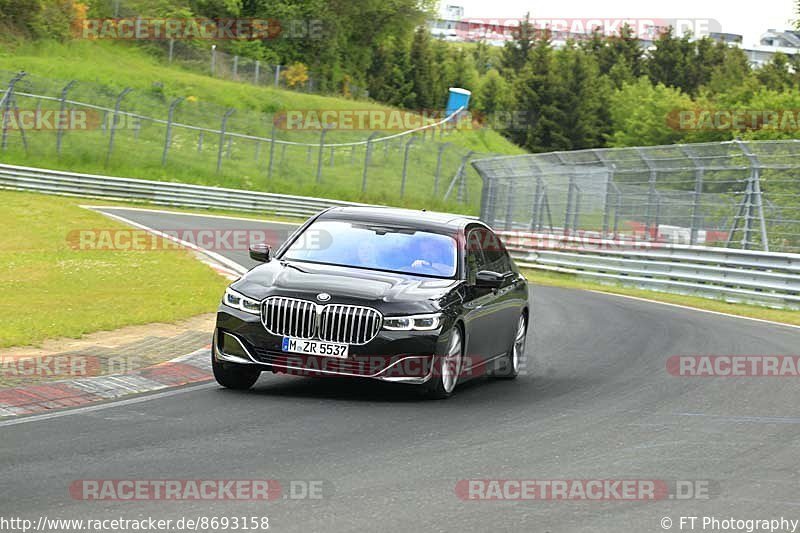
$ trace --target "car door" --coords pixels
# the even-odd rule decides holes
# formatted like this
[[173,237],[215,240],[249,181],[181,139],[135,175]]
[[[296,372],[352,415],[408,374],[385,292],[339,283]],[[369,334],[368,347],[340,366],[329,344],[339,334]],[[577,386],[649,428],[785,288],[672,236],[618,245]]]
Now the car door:
[[481,248],[483,252],[485,263],[485,269],[507,275],[503,284],[496,292],[490,328],[496,333],[498,353],[509,349],[515,336],[521,311],[525,302],[524,291],[520,291],[522,279],[500,239],[493,231],[487,228],[482,228],[477,231],[481,237]]
[[498,345],[497,316],[500,290],[477,287],[475,283],[476,273],[482,270],[490,270],[484,252],[482,240],[485,236],[483,232],[486,228],[480,225],[473,225],[467,227],[465,243],[465,270],[467,283],[464,303],[465,319],[468,335],[465,354],[467,364],[465,369],[485,361],[505,351],[507,347]]

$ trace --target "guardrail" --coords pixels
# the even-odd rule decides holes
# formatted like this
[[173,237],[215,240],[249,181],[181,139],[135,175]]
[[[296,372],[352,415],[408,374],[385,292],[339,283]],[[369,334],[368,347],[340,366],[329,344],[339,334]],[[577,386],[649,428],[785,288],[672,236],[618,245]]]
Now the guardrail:
[[[723,248],[664,244],[656,242],[610,239],[591,234],[571,235],[513,231],[498,231],[519,266],[573,274],[656,290],[792,309],[800,309],[800,254],[780,253]],[[113,200],[150,202],[155,204],[188,207],[229,209],[290,216],[307,217],[331,206],[350,206],[367,204],[233,189],[75,173],[0,164],[0,188]]]
[[694,295],[730,301],[790,309],[800,309],[800,254],[780,253],[723,248],[665,244],[661,243],[608,239],[590,235],[576,236],[510,231],[499,231],[517,264],[524,267],[572,274],[659,291]]
[[307,217],[331,206],[365,205],[351,202],[207,186],[95,175],[0,164],[0,188],[30,191],[62,195],[128,201],[141,201],[161,205],[202,208],[230,209],[288,216]]

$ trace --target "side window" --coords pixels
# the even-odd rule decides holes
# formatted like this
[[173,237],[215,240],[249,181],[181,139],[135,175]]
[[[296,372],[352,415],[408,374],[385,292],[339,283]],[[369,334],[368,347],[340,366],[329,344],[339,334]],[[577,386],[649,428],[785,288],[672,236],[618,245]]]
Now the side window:
[[481,245],[480,236],[477,229],[471,229],[467,231],[466,246],[466,275],[468,283],[475,283],[475,276],[477,272],[484,269],[485,261]]
[[483,252],[485,263],[483,269],[494,271],[500,273],[504,273],[512,271],[512,265],[508,254],[499,237],[493,232],[485,228],[479,228],[475,231],[480,235],[480,245]]

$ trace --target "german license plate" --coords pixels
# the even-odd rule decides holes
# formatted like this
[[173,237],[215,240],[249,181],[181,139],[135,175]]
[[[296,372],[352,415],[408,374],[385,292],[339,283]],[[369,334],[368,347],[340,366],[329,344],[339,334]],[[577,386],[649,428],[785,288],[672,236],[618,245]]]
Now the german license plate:
[[288,337],[283,337],[282,344],[282,351],[310,355],[340,358],[347,358],[348,354],[348,344],[335,343],[313,340],[299,339]]

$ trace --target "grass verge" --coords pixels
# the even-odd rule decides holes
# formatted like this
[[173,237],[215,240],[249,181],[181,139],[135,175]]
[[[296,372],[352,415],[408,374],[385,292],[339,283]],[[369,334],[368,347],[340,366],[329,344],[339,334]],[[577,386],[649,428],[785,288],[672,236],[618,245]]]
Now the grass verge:
[[[11,131],[3,157],[9,163],[108,175],[209,185],[477,214],[482,181],[469,164],[465,166],[466,188],[454,187],[446,200],[444,196],[454,178],[459,175],[464,155],[471,150],[484,154],[520,154],[525,152],[494,131],[486,128],[453,131],[431,143],[431,136],[416,139],[408,148],[406,136],[373,147],[365,187],[361,187],[367,150],[364,146],[317,149],[320,138],[318,129],[276,130],[277,140],[309,143],[313,146],[279,145],[271,152],[268,142],[203,133],[178,127],[173,129],[166,163],[162,162],[166,131],[164,125],[147,121],[126,121],[116,128],[113,151],[107,158],[111,142],[98,114],[91,128],[66,132],[61,140],[63,149],[58,154],[56,134],[50,129],[27,131],[24,139],[18,131]],[[390,115],[391,108],[377,103],[317,95],[222,80],[166,64],[138,48],[121,43],[78,41],[62,44],[48,42],[26,43],[13,48],[0,46],[0,70],[5,78],[22,69],[29,73],[18,88],[17,100],[20,109],[58,110],[58,101],[44,101],[24,96],[24,92],[57,96],[70,79],[79,82],[68,91],[71,99],[113,108],[117,93],[128,86],[134,90],[124,98],[122,109],[165,120],[170,102],[177,97],[187,97],[175,110],[175,122],[219,128],[222,115],[227,108],[235,109],[225,129],[265,138],[271,137],[273,113],[280,111],[338,110],[383,111],[377,115]],[[372,131],[344,128],[331,130],[325,143],[364,141]],[[408,153],[407,180],[401,185],[401,169]],[[439,153],[442,142],[450,143]],[[397,133],[393,128],[382,133]]]
[[800,311],[782,310],[758,306],[732,303],[700,297],[668,293],[628,287],[618,284],[593,282],[572,274],[548,272],[532,269],[521,269],[531,284],[586,290],[592,290],[635,297],[685,306],[705,310],[796,325],[800,325]]
[[11,191],[0,191],[0,202],[4,207],[0,215],[3,231],[0,235],[0,284],[3,288],[3,297],[0,301],[0,348],[36,344],[48,338],[65,337],[76,338],[91,332],[114,329],[129,325],[174,321],[213,311],[227,282],[187,251],[172,249],[153,251],[77,250],[69,247],[69,231],[94,228],[125,228],[125,226],[79,206],[83,200]]

